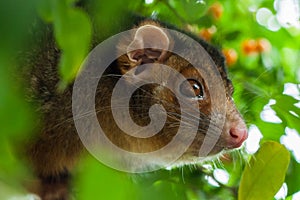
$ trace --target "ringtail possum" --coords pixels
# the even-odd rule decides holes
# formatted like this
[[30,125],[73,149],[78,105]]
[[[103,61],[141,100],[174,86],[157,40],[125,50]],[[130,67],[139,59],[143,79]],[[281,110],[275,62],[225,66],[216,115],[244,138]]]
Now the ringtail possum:
[[[224,86],[225,101],[226,105],[224,124],[215,120],[211,121],[212,116],[219,113],[214,113],[212,102],[210,95],[211,91],[208,87],[208,82],[194,66],[185,59],[175,53],[160,49],[144,48],[144,44],[148,43],[164,45],[171,48],[176,46],[176,35],[169,34],[164,23],[149,19],[144,19],[133,24],[131,28],[136,28],[135,34],[129,38],[124,38],[116,48],[128,48],[134,50],[118,57],[106,70],[99,82],[95,96],[95,108],[99,123],[106,135],[113,144],[127,151],[140,153],[156,151],[169,143],[176,134],[180,125],[179,121],[185,118],[186,123],[197,122],[197,133],[183,155],[173,164],[186,164],[199,162],[203,159],[199,153],[199,149],[203,142],[210,124],[215,132],[221,132],[220,136],[208,156],[214,155],[226,150],[240,147],[247,137],[247,128],[232,99],[233,86],[228,77],[223,56],[219,50],[198,37],[189,34],[207,53],[211,58],[221,77],[221,81]],[[44,200],[64,200],[69,198],[70,171],[85,148],[77,133],[72,113],[72,103],[73,83],[62,92],[57,90],[57,86],[60,80],[57,68],[60,56],[60,51],[56,45],[52,32],[47,30],[37,42],[40,47],[32,51],[33,57],[27,61],[30,68],[28,75],[29,81],[29,100],[37,105],[35,110],[40,114],[38,133],[29,142],[26,155],[39,181],[39,185],[34,191]],[[179,101],[171,90],[158,84],[147,84],[137,88],[130,98],[129,106],[129,112],[133,121],[140,126],[146,126],[150,123],[149,110],[152,105],[159,104],[164,108],[167,115],[163,128],[156,134],[147,138],[134,137],[123,132],[115,123],[111,108],[111,98],[114,87],[119,79],[132,69],[135,69],[135,76],[139,79],[146,77],[156,76],[160,74],[160,70],[150,69],[145,64],[164,64],[187,78],[185,82],[175,84],[187,105],[192,102],[197,104],[199,116],[187,115],[183,116],[180,110]],[[159,155],[146,165],[158,165],[165,159],[164,155]],[[191,137],[188,131],[184,135],[182,145],[185,145],[184,140]],[[129,79],[124,86],[131,84]],[[129,48],[137,44],[137,48]]]

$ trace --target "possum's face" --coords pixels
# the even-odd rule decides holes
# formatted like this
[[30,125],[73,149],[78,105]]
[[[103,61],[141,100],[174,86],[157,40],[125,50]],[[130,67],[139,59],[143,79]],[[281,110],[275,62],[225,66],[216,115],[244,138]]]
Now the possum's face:
[[[165,112],[166,114],[164,125],[157,133],[148,138],[136,139],[132,140],[128,147],[132,151],[139,152],[146,152],[159,150],[170,143],[179,131],[183,131],[183,135],[176,139],[180,141],[177,147],[174,147],[174,152],[178,146],[187,146],[185,152],[177,162],[189,163],[199,160],[199,157],[205,157],[208,155],[214,155],[225,149],[231,149],[240,147],[247,137],[247,130],[244,122],[236,108],[232,99],[233,87],[227,76],[224,66],[217,66],[216,68],[219,73],[224,88],[223,95],[224,100],[212,101],[211,96],[212,90],[215,86],[209,86],[209,81],[202,75],[200,71],[184,58],[170,51],[160,50],[163,49],[170,49],[177,45],[173,37],[154,22],[144,22],[137,30],[131,40],[124,42],[120,46],[120,48],[128,48],[128,53],[118,58],[118,66],[122,75],[131,76],[125,83],[129,85],[133,85],[141,81],[149,79],[160,80],[160,83],[150,83],[137,87],[130,99],[129,108],[131,118],[138,126],[146,126],[150,124],[153,117],[150,116],[149,111],[153,105],[161,105],[164,109],[154,111],[154,118],[159,117],[160,112]],[[208,154],[199,154],[199,150],[203,144],[206,137],[215,140],[207,143],[211,148]],[[164,69],[160,67],[160,64],[167,66],[184,78],[178,79],[169,72],[163,74]],[[161,48],[143,48],[146,43],[150,43]],[[226,109],[220,114],[218,107],[224,107],[224,102]],[[186,110],[182,110],[182,104],[187,105]],[[211,70],[209,64],[206,70]],[[195,136],[190,132],[196,131]]]

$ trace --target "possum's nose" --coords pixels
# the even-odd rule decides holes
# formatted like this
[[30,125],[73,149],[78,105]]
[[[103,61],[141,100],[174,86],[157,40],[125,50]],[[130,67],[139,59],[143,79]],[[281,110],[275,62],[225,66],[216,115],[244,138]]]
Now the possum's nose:
[[229,131],[229,148],[237,148],[241,146],[243,142],[247,139],[248,135],[247,130],[246,128],[242,128],[232,127]]

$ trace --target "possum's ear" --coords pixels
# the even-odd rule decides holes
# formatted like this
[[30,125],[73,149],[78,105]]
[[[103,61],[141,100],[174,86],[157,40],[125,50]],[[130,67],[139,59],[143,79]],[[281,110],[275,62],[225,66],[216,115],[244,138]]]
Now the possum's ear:
[[157,26],[153,25],[144,25],[139,27],[136,31],[132,42],[128,45],[127,50],[127,55],[130,60],[130,61],[134,62],[145,63],[151,63],[155,61],[155,60],[162,61],[166,59],[167,57],[167,51],[169,50],[170,44],[170,39],[167,33],[161,28]]

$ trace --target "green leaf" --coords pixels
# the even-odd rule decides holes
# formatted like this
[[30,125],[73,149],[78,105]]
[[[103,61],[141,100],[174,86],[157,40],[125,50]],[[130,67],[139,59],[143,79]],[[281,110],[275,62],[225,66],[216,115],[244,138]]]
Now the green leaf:
[[80,170],[79,176],[76,177],[75,182],[76,186],[80,189],[77,193],[77,198],[75,199],[82,200],[107,199],[122,200],[131,199],[135,199],[134,197],[135,195],[133,191],[134,187],[130,178],[126,173],[120,172],[113,169],[104,165],[97,160],[91,156],[88,156],[84,161],[80,163],[78,170]]
[[189,0],[179,0],[174,1],[170,1],[170,4],[172,8],[173,8],[175,12],[187,21],[192,22],[196,20],[197,20],[204,15],[208,7],[205,1]]
[[246,167],[242,176],[239,190],[238,195],[238,199],[243,200],[258,200],[273,199],[274,195],[278,192],[284,181],[286,172],[289,164],[290,159],[290,155],[287,149],[282,145],[276,142],[271,141],[263,143],[263,144],[259,150],[251,159],[249,163]]
[[170,199],[175,200],[187,200],[185,192],[188,189],[184,187],[185,186],[177,183],[173,183],[169,181],[164,180],[160,180],[156,182],[152,185],[153,186],[140,188],[138,199],[149,200],[155,199],[160,200]]
[[300,191],[300,179],[297,177],[300,177],[300,166],[298,162],[294,159],[291,159],[291,163],[290,163],[286,178],[285,182],[287,183],[288,187],[288,195],[292,195],[294,193],[298,193],[296,192]]
[[[274,99],[276,100],[276,104],[271,106],[276,113],[279,117],[283,121],[285,125],[291,128],[294,128],[300,131],[300,125],[299,123],[300,109],[294,105],[299,102],[299,101],[290,96],[286,95],[279,95]],[[292,112],[299,116],[297,116],[296,116],[290,113]]]
[[91,23],[88,17],[82,10],[75,8],[69,7],[68,4],[69,1],[63,1],[57,0],[53,2],[53,8],[52,10],[54,18],[54,25],[55,37],[60,48],[62,53],[59,65],[59,70],[60,74],[63,79],[62,85],[71,82],[75,78],[80,67],[86,55],[90,45],[92,28],[91,27]]
[[40,0],[37,7],[37,10],[42,19],[47,22],[52,22],[53,20],[52,10],[51,3],[49,0]]
[[292,200],[293,198],[292,194],[291,196],[286,197],[285,200]]
[[276,124],[278,123],[273,123],[265,122],[261,120],[258,120],[255,124],[259,129],[263,135],[265,140],[270,140],[279,141],[281,136],[285,133],[285,127],[282,123]]

